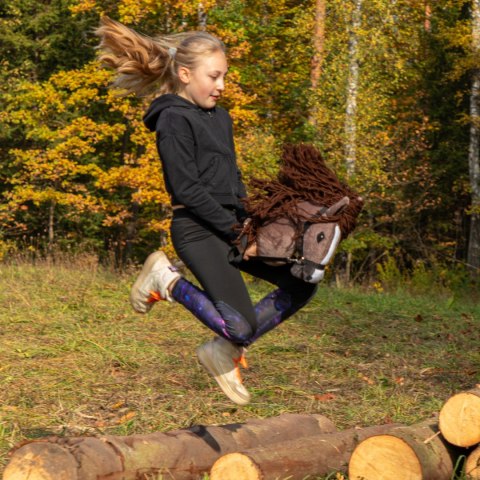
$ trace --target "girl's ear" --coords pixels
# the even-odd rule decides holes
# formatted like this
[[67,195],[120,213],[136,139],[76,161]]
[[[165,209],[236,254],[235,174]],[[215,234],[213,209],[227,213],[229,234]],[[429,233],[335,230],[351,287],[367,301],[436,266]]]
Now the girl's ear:
[[186,67],[181,67],[183,66],[179,67],[177,74],[180,81],[185,84],[189,84],[190,80],[191,73],[189,69]]

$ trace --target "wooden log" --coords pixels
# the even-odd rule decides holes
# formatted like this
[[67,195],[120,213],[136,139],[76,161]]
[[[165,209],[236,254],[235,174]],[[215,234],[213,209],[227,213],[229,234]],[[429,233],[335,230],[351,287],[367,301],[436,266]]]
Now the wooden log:
[[437,424],[431,421],[427,421],[413,426],[396,428],[383,435],[372,436],[359,444],[351,455],[348,472],[350,480],[451,480],[457,458],[461,454],[456,448],[448,444],[441,435]]
[[447,441],[452,444],[461,447],[470,447],[480,443],[480,388],[476,388],[468,391],[459,393],[449,398],[442,408],[439,415],[439,427],[442,434]]
[[350,456],[355,447],[360,441],[373,435],[387,432],[398,425],[392,424],[380,426],[361,428],[354,428],[340,432],[323,434],[276,443],[263,447],[259,447],[225,455],[221,457],[214,463],[210,475],[210,480],[266,480],[284,478],[291,480],[301,480],[310,476],[320,476],[327,475],[334,471],[341,472],[346,472],[347,467]]
[[478,446],[468,454],[465,464],[465,470],[466,478],[470,480],[480,480],[480,446]]
[[336,430],[334,424],[322,415],[286,414],[262,420],[251,420],[243,424],[230,424],[218,426],[199,426],[164,433],[160,432],[147,435],[89,437],[51,438],[30,442],[11,451],[11,459],[4,472],[3,480],[135,480],[141,478],[147,478],[149,474],[164,474],[166,478],[174,478],[178,480],[192,480],[209,471],[214,462],[221,456],[230,452],[277,442]]

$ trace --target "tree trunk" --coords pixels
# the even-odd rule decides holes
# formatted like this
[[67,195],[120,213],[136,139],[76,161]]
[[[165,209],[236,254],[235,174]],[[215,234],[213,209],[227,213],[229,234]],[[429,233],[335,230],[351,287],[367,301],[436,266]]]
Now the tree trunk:
[[315,126],[317,122],[317,111],[315,97],[315,93],[318,87],[322,69],[322,65],[324,57],[325,39],[325,28],[326,6],[326,0],[316,0],[315,13],[315,21],[313,39],[313,47],[314,51],[312,59],[310,76],[311,78],[311,86],[314,100],[309,115],[309,123]]
[[452,444],[461,447],[470,447],[480,443],[480,388],[476,388],[466,392],[459,393],[449,398],[442,408],[439,415],[439,427],[442,434],[447,441]]
[[345,127],[345,159],[348,175],[353,174],[355,168],[357,144],[357,130],[356,126],[357,104],[359,77],[358,38],[358,32],[361,26],[362,0],[354,0],[354,8],[352,20],[352,24],[349,41],[349,72],[347,90],[347,97]]
[[429,1],[425,1],[425,15],[424,28],[427,33],[431,33],[431,12],[432,14],[431,7]]
[[54,220],[55,208],[56,204],[54,200],[53,199],[50,203],[49,207],[48,218],[48,244],[49,248],[52,247],[54,240],[55,237],[54,232]]
[[206,30],[207,22],[207,14],[204,9],[204,6],[202,2],[199,2],[197,9],[198,22],[198,26],[200,30],[204,31]]
[[466,460],[465,466],[465,470],[466,478],[470,480],[480,480],[480,446],[471,452],[468,456]]
[[221,456],[232,452],[317,434],[335,432],[335,427],[331,421],[320,415],[285,414],[277,417],[263,420],[252,420],[242,424],[233,424],[221,426],[200,426],[164,433],[156,433],[148,435],[134,435],[126,437],[113,436],[74,438],[49,438],[44,440],[31,442],[16,449],[4,473],[3,480],[145,480],[153,474],[181,480],[192,480],[209,471],[215,461]]
[[372,436],[359,444],[352,454],[349,466],[349,480],[396,480],[400,479],[419,480],[451,480],[456,462],[459,454],[453,446],[447,444],[440,434],[437,425],[429,421],[408,427],[398,427],[383,435]]
[[[480,132],[480,69],[475,69],[472,73],[472,86],[470,100],[470,136],[469,159],[469,173],[471,192],[471,204],[470,231],[467,258],[467,262],[473,274],[477,276],[480,269],[480,165],[479,154]],[[472,0],[472,42],[473,52],[477,57],[480,52],[480,0]]]
[[311,77],[311,85],[313,90],[317,90],[322,69],[322,65],[324,56],[325,38],[325,26],[326,4],[326,0],[316,0],[315,19],[314,35],[313,40],[314,52],[312,60]]
[[282,478],[287,478],[291,480],[300,480],[312,476],[324,476],[336,471],[345,471],[352,452],[358,443],[372,435],[386,433],[397,425],[387,425],[364,428],[354,428],[340,432],[311,436],[242,451],[238,453],[230,453],[218,459],[213,466],[210,475],[211,480],[264,480]]

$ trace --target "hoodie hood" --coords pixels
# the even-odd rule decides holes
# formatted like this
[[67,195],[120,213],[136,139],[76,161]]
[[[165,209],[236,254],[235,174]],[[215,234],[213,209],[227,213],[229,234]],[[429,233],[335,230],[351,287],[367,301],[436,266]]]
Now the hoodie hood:
[[174,94],[165,94],[156,98],[151,104],[149,108],[143,117],[143,121],[148,129],[153,132],[155,131],[158,119],[161,113],[166,109],[173,106],[178,107],[182,107],[187,109],[202,110],[198,106],[188,100],[184,99],[184,98]]

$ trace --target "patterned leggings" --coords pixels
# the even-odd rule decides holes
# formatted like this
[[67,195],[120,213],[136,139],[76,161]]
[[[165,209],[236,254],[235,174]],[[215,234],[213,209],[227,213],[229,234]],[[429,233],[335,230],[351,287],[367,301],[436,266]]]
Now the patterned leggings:
[[[202,286],[203,291],[182,277],[172,291],[173,298],[188,309],[205,325],[217,334],[238,345],[248,346],[264,334],[277,326],[307,304],[316,292],[316,285],[306,283],[292,276],[288,265],[275,267],[256,260],[243,261],[237,266],[232,265],[228,260],[230,245],[218,236],[205,224],[186,210],[175,210],[171,230],[173,243],[177,253]],[[242,271],[271,283],[278,287],[254,306],[240,271]]]

